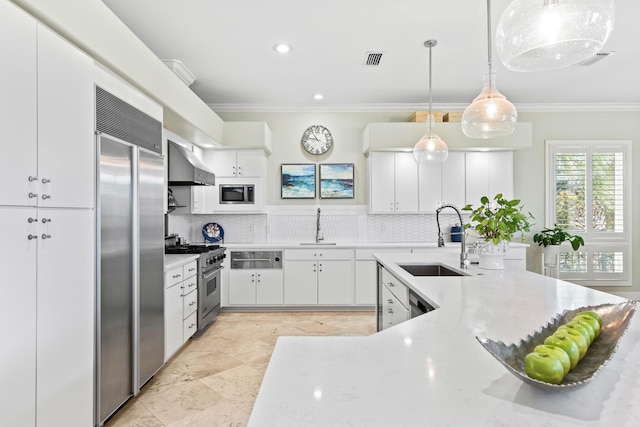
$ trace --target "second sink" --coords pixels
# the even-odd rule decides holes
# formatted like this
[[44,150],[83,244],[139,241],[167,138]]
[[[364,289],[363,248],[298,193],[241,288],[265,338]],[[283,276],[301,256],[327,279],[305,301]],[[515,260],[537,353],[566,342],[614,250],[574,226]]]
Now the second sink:
[[467,274],[451,269],[448,267],[441,264],[415,264],[413,265],[398,265],[403,269],[413,276],[466,276]]

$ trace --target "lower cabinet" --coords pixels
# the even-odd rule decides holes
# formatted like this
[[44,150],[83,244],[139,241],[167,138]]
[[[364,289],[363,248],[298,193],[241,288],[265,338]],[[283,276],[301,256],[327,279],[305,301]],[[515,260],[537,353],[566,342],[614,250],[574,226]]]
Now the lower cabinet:
[[87,426],[93,423],[95,269],[94,211],[90,209],[75,209],[0,207],[0,233],[4,243],[0,248],[0,265],[3,277],[0,283],[0,335],[4,344],[0,355],[0,426]]
[[386,329],[410,319],[410,309],[408,288],[397,279],[382,266],[378,265],[379,292],[378,311],[378,331]]
[[284,305],[354,305],[353,253],[352,249],[317,250],[311,249],[285,250],[284,275]]
[[165,361],[171,358],[197,330],[197,261],[189,261],[182,265],[165,272]]
[[229,281],[230,279],[228,300],[230,306],[237,305],[279,305],[283,304],[283,274],[282,269],[232,269],[229,273]]

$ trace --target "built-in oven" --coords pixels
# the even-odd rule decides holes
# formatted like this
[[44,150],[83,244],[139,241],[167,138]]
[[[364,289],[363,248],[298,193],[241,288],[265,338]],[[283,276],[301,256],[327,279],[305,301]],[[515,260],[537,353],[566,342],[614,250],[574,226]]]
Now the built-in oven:
[[251,184],[219,184],[219,204],[255,204],[255,185]]

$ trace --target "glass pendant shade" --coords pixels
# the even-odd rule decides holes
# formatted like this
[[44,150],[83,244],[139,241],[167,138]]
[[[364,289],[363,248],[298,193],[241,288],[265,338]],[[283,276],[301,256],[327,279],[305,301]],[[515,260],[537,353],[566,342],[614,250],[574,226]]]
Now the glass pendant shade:
[[438,135],[433,132],[434,116],[430,113],[427,118],[427,132],[415,145],[413,149],[413,154],[414,160],[418,163],[426,164],[431,163],[442,163],[448,158],[448,146]]
[[515,129],[517,122],[517,111],[514,105],[503,95],[496,89],[495,82],[495,75],[490,71],[484,74],[483,87],[481,92],[465,110],[462,117],[461,126],[464,134],[470,138],[492,138],[504,136],[511,134]]
[[448,146],[438,135],[433,132],[435,120],[431,109],[432,105],[431,94],[431,50],[437,44],[437,40],[428,40],[424,42],[424,46],[429,48],[429,112],[426,121],[426,132],[418,142],[414,145],[413,152],[414,161],[421,164],[442,163],[448,158]]
[[592,57],[602,49],[614,27],[615,13],[614,0],[515,0],[507,7],[498,24],[496,31],[496,44],[499,58],[507,69],[524,72],[557,69],[573,65]]

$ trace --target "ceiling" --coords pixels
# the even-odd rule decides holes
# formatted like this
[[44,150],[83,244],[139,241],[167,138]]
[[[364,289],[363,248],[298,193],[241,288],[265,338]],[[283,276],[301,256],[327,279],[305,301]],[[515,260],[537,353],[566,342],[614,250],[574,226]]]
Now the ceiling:
[[[428,101],[428,49],[422,45],[426,39],[435,39],[439,42],[432,52],[432,95],[434,104],[463,107],[479,94],[487,62],[486,1],[406,0],[132,0],[102,0],[160,59],[179,59],[197,78],[191,89],[216,111],[304,109],[394,110],[424,107]],[[617,52],[592,65],[535,73],[521,73],[505,70],[494,51],[494,65],[499,90],[519,108],[570,109],[638,109],[640,105],[640,26],[636,25],[640,12],[640,2],[633,0],[617,0],[615,28],[604,50]],[[493,0],[492,19],[494,28],[511,0]],[[378,67],[364,66],[367,52],[384,52]],[[277,43],[289,43],[294,49],[287,55],[277,54],[272,47]],[[313,100],[316,92],[325,95],[322,101]]]

